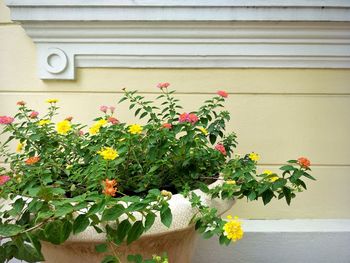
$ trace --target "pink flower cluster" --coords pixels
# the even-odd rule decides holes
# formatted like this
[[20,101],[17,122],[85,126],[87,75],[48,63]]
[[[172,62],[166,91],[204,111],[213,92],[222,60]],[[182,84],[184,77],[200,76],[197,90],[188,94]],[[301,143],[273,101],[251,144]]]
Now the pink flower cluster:
[[14,120],[14,118],[7,116],[0,116],[0,124],[11,124]]
[[6,182],[10,180],[10,177],[6,175],[1,175],[0,178],[0,186],[5,184]]
[[16,103],[18,106],[22,106],[26,105],[26,102],[25,101],[19,101]]
[[115,109],[115,107],[113,106],[108,106],[110,107],[103,105],[101,106],[100,107],[100,111],[105,112],[103,113],[107,113],[108,109],[110,110],[112,114],[114,113]]
[[168,129],[172,129],[172,124],[168,123],[165,123],[161,126],[164,128]]
[[170,85],[170,83],[166,82],[161,83],[163,82],[160,83],[156,86],[161,89],[166,88],[168,88]]
[[227,155],[226,149],[225,149],[224,145],[219,143],[219,145],[218,143],[215,147],[215,149],[219,151],[225,156]]
[[35,111],[33,111],[29,114],[29,118],[36,118],[39,114],[39,112]]
[[199,120],[196,114],[192,113],[184,113],[180,114],[179,118],[179,122],[189,122],[193,124],[194,124]]
[[119,120],[117,118],[113,117],[108,117],[107,121],[110,123],[114,125],[119,123]]
[[220,91],[217,91],[217,94],[222,97],[225,98],[229,97],[228,96],[228,93],[222,90],[218,90]]

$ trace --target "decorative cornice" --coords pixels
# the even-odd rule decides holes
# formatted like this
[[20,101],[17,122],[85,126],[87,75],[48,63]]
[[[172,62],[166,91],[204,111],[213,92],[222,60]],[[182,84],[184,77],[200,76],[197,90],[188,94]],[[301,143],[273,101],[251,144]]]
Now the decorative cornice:
[[237,67],[335,68],[350,68],[350,1],[346,0],[269,0],[242,0],[238,1],[222,0],[213,1],[205,0],[109,0],[100,1],[76,0],[57,0],[50,3],[45,0],[8,0],[7,3],[11,10],[12,19],[21,23],[27,33],[37,45],[40,77],[44,79],[74,79],[75,67],[103,67],[168,68],[191,67],[199,68],[212,67],[216,68]]

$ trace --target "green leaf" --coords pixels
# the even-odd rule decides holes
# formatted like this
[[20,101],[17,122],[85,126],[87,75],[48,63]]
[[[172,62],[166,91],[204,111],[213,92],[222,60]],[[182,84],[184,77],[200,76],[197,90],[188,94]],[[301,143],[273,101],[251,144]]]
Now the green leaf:
[[291,190],[287,187],[283,187],[282,192],[283,190],[283,193],[285,196],[287,204],[290,205],[291,201]]
[[206,231],[208,232],[204,232],[202,235],[202,236],[204,239],[208,239],[212,237],[214,234],[214,232],[212,231]]
[[73,233],[76,234],[82,232],[89,226],[90,222],[88,218],[85,214],[80,214],[75,220],[73,224]]
[[155,220],[156,216],[154,213],[151,212],[147,214],[145,220],[145,230],[143,231],[146,231],[150,229],[153,224]]
[[135,112],[135,116],[137,116],[141,110],[143,108],[138,108]]
[[123,241],[127,235],[127,234],[131,227],[131,225],[128,219],[124,219],[118,226],[116,235],[117,237],[117,243],[119,243],[123,242]]
[[297,186],[298,185],[301,185],[306,191],[307,189],[306,184],[304,183],[305,182],[299,179],[296,181]]
[[57,210],[55,212],[55,216],[59,217],[64,216],[67,214],[69,214],[73,212],[74,208],[71,204],[67,203],[57,208]]
[[170,226],[172,222],[172,214],[170,208],[167,206],[163,206],[161,209],[160,213],[161,221],[165,226],[170,227]]
[[132,226],[128,233],[127,240],[127,244],[129,244],[134,241],[138,239],[142,234],[144,230],[144,225],[143,227],[142,221],[136,221]]
[[101,262],[102,263],[119,263],[119,261],[115,256],[107,255],[109,256],[105,256]]
[[56,221],[51,222],[46,225],[44,230],[44,234],[47,240],[54,244],[60,244],[67,240],[72,230],[72,224],[68,221],[67,220],[63,221],[56,220]]
[[309,174],[305,172],[304,171],[303,175],[308,178],[312,180],[316,180],[314,177]]
[[271,200],[274,196],[273,190],[272,192],[269,188],[269,190],[266,190],[262,195],[262,197],[264,205],[265,205],[271,201]]
[[0,224],[0,236],[6,237],[13,236],[18,234],[22,231],[24,230],[22,226],[10,224]]
[[67,220],[64,220],[62,227],[61,242],[62,242],[66,241],[69,237],[72,231],[72,229],[73,227],[71,222]]
[[6,261],[7,256],[6,249],[4,247],[0,246],[0,263],[5,263]]
[[148,113],[149,112],[144,112],[140,115],[139,119],[141,119],[145,117]]
[[296,170],[296,168],[291,165],[285,165],[281,167],[280,166],[280,170],[287,171]]
[[212,145],[215,144],[216,140],[216,135],[212,134],[210,134],[209,137],[210,142]]
[[115,220],[122,215],[125,211],[125,209],[123,205],[118,204],[109,209],[104,210],[103,214],[102,215],[102,221],[111,221]]
[[249,195],[248,194],[248,198],[251,202],[252,201],[256,199],[256,195],[255,191],[251,191]]
[[141,255],[137,254],[138,255],[129,255],[127,256],[127,260],[130,262],[138,263],[142,263],[143,261],[143,259]]
[[287,180],[282,178],[280,178],[273,183],[273,188],[275,189],[282,188],[287,182]]
[[118,103],[120,103],[128,99],[126,98],[128,97],[122,97],[119,101]]
[[32,263],[34,263],[38,261],[43,261],[44,259],[40,252],[39,254],[38,252],[35,248],[28,244],[24,243],[18,248],[18,253],[16,257],[17,259],[24,260],[27,262]]
[[24,200],[20,198],[16,200],[13,205],[13,209],[17,215],[18,214],[22,211],[22,210],[25,204]]
[[87,214],[89,215],[98,213],[99,212],[104,208],[105,204],[105,199],[103,199],[103,200],[99,202],[92,205]]
[[108,249],[108,247],[106,243],[101,243],[103,244],[99,244],[95,245],[95,251],[99,253],[103,253],[107,251]]

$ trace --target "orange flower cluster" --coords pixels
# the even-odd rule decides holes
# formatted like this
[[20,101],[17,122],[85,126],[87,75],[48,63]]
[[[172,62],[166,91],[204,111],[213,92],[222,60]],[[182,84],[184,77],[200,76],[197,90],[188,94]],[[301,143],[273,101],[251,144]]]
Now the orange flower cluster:
[[306,158],[305,157],[302,157],[298,158],[298,164],[303,167],[306,168],[307,168],[311,165],[310,161]]
[[110,196],[114,196],[116,195],[117,187],[116,189],[117,184],[116,180],[112,179],[114,180],[105,179],[103,182],[105,186],[105,189],[103,191],[104,194]]
[[36,163],[40,160],[40,157],[38,156],[32,156],[34,157],[30,157],[26,160],[25,161],[26,164],[28,165],[32,165]]

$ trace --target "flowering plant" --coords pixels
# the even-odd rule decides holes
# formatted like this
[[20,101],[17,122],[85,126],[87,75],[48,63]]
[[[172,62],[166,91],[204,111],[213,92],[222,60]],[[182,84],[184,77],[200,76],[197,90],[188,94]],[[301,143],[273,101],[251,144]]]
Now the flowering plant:
[[[108,253],[110,246],[117,246],[125,242],[129,244],[136,240],[152,226],[157,216],[167,228],[172,224],[172,212],[167,201],[176,193],[180,193],[189,199],[192,205],[198,212],[192,220],[197,230],[207,238],[217,234],[222,245],[242,238],[243,231],[237,218],[222,219],[214,208],[203,205],[201,198],[191,190],[198,188],[213,198],[229,199],[246,197],[250,201],[261,199],[265,205],[274,197],[284,198],[289,205],[296,193],[306,188],[303,178],[315,179],[309,174],[310,160],[302,157],[281,167],[282,175],[266,170],[262,173],[257,172],[258,154],[236,155],[233,151],[237,144],[235,133],[225,133],[225,126],[230,117],[223,104],[228,95],[225,91],[218,91],[216,96],[208,100],[196,111],[184,113],[173,91],[168,90],[169,83],[159,83],[160,93],[155,103],[147,100],[135,91],[124,90],[124,95],[118,103],[129,100],[130,107],[140,119],[148,117],[146,125],[121,123],[114,115],[116,107],[100,106],[102,114],[95,119],[93,125],[85,132],[86,126],[74,122],[71,116],[54,124],[53,120],[58,108],[58,99],[48,99],[48,112],[43,115],[27,107],[24,101],[18,101],[19,112],[13,117],[1,116],[0,121],[4,128],[3,132],[9,134],[8,139],[1,144],[1,153],[9,167],[0,169],[0,197],[10,200],[10,208],[0,210],[0,237],[7,238],[0,247],[0,263],[15,257],[30,262],[44,260],[39,242],[46,241],[55,244],[62,244],[72,235],[80,233],[90,226],[98,233],[106,233],[106,243],[97,246],[96,251]],[[167,262],[166,257],[156,256],[146,262]],[[118,257],[108,254],[103,262],[118,262]],[[10,150],[9,141],[18,141],[16,152]],[[223,182],[210,190],[207,185],[217,180]],[[142,261],[139,256],[130,256],[129,260]],[[135,218],[134,213],[141,213],[141,219]]]

